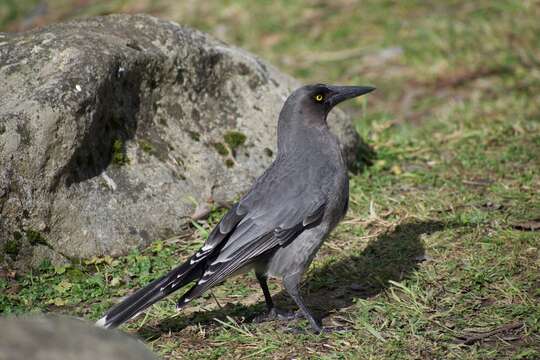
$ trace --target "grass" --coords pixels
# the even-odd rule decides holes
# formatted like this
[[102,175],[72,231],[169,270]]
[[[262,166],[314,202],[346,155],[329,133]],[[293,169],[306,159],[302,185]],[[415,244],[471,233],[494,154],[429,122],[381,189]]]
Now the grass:
[[[540,218],[540,46],[540,8],[534,1],[412,1],[396,3],[371,0],[359,2],[346,0],[327,2],[207,1],[191,7],[188,2],[130,0],[110,2],[96,1],[90,7],[67,11],[69,1],[57,8],[51,5],[43,21],[115,11],[147,11],[206,30],[227,41],[251,50],[305,81],[377,85],[378,91],[348,106],[360,134],[377,150],[378,160],[361,174],[351,174],[350,212],[321,250],[305,279],[303,290],[308,302],[324,319],[326,326],[347,325],[352,331],[318,336],[308,332],[297,335],[285,331],[290,325],[278,322],[254,324],[250,320],[264,309],[263,298],[252,273],[229,280],[179,314],[174,310],[174,297],[158,304],[143,316],[124,326],[123,330],[140,336],[155,351],[167,359],[202,358],[435,359],[535,359],[540,357],[540,267],[538,231],[522,231],[516,224]],[[46,263],[27,276],[7,271],[0,275],[0,308],[4,314],[47,312],[70,314],[94,320],[123,296],[174,266],[198,247],[221,213],[214,211],[209,222],[201,222],[184,235],[161,241],[121,258],[92,258],[73,265],[56,267]],[[294,307],[277,282],[269,284],[281,305]],[[2,25],[9,30],[21,27],[20,15]],[[307,323],[299,320],[294,326],[307,327]]]

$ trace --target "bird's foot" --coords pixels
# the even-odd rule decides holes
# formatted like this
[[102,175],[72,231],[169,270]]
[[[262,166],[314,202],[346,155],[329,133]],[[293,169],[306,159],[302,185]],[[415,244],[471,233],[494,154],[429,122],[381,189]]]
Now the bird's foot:
[[273,307],[270,311],[264,314],[257,316],[254,320],[255,323],[260,323],[270,321],[279,320],[283,320],[288,321],[298,319],[303,317],[303,313],[300,311],[296,311],[296,312],[284,310]]

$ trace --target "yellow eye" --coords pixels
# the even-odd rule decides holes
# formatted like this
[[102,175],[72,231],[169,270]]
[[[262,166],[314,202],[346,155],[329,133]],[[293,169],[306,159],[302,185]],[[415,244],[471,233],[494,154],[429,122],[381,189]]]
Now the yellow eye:
[[323,100],[323,95],[321,94],[319,94],[315,96],[315,100],[319,102]]

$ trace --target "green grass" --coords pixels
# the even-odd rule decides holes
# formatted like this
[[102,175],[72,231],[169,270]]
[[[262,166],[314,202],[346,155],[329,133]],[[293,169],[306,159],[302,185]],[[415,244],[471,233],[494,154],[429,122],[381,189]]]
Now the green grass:
[[[351,174],[350,213],[321,250],[305,279],[303,290],[307,300],[328,326],[341,325],[350,327],[350,332],[321,335],[284,332],[290,325],[278,322],[254,324],[250,320],[264,309],[263,298],[252,273],[229,280],[179,314],[174,309],[175,296],[156,305],[146,315],[124,326],[123,330],[142,337],[152,349],[168,359],[203,358],[438,359],[535,359],[540,357],[540,285],[539,232],[517,230],[513,224],[540,218],[540,9],[533,1],[408,1],[399,3],[375,0],[318,2],[264,1],[208,1],[191,8],[186,1],[97,1],[89,8],[79,8],[73,13],[51,6],[46,21],[106,12],[143,10],[212,32],[226,41],[251,50],[305,81],[376,85],[377,91],[347,106],[359,132],[379,153],[376,162],[360,174]],[[0,307],[3,313],[51,312],[71,314],[94,320],[121,297],[171,268],[198,247],[221,213],[213,212],[209,223],[201,222],[190,237],[164,240],[120,258],[93,258],[71,266],[55,267],[46,263],[27,276],[6,272],[0,279]],[[269,284],[279,303],[292,308],[291,300],[281,291],[280,283]],[[17,28],[19,23],[11,21],[5,27]],[[308,328],[304,320],[293,325]]]

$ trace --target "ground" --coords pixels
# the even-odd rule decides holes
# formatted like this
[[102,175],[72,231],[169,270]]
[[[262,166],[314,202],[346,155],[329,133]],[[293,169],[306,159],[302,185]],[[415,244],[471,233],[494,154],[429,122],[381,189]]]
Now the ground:
[[[43,6],[44,1],[8,1],[0,7],[0,29],[17,30],[62,19],[115,12],[146,12],[208,31],[228,42],[250,50],[306,82],[376,85],[377,91],[348,105],[359,132],[379,154],[372,167],[351,176],[350,210],[346,218],[322,248],[304,281],[303,294],[328,326],[347,326],[348,332],[316,335],[309,332],[307,322],[254,324],[250,320],[265,309],[262,294],[252,273],[234,278],[177,314],[173,298],[162,301],[141,317],[125,325],[122,330],[139,336],[155,351],[167,359],[201,358],[444,359],[540,359],[540,190],[540,4],[536,1],[376,1],[256,1],[238,0],[205,2],[162,0],[86,1],[66,0]],[[197,248],[224,210],[215,209],[208,221],[197,223],[175,238],[155,242],[152,246],[120,258],[93,258],[72,266],[55,267],[45,263],[30,275],[0,272],[0,308],[3,313],[51,312],[69,314],[95,320],[122,296],[168,270]],[[279,304],[294,308],[277,281],[270,284]],[[287,330],[296,327],[307,329],[299,334]]]

